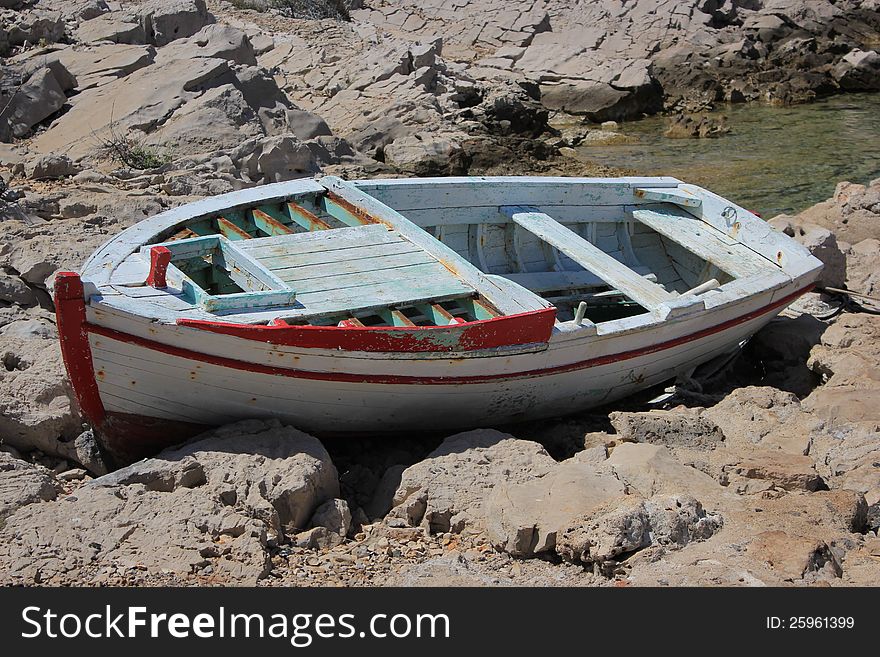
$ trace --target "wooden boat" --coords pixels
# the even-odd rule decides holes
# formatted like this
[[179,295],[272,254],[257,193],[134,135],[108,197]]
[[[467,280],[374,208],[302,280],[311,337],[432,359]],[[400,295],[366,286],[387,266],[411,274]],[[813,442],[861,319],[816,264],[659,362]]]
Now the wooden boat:
[[326,177],[268,185],[199,201],[139,222],[107,242],[88,259],[81,274],[60,272],[55,284],[58,325],[65,363],[81,409],[116,462],[131,461],[210,426],[245,418],[275,417],[318,435],[457,429],[564,414],[608,402],[669,379],[736,347],[815,283],[822,266],[809,252],[750,212],[706,190],[666,177],[601,179],[504,177],[350,181]]

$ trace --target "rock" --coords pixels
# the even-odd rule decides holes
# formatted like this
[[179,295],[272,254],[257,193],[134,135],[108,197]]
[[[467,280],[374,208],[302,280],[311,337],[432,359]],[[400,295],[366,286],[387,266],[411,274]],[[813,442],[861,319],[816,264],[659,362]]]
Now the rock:
[[669,550],[679,549],[692,542],[706,540],[716,533],[724,523],[718,514],[705,512],[699,501],[687,495],[656,495],[647,500],[637,496],[628,496],[616,503],[607,505],[573,521],[561,532],[555,550],[565,559],[607,568],[609,562],[650,546],[657,546]]
[[84,479],[88,474],[86,470],[82,468],[72,468],[74,469],[67,470],[57,475],[57,480],[66,482],[77,481]]
[[815,470],[813,460],[807,456],[788,454],[775,450],[753,448],[748,457],[728,468],[729,473],[750,479],[761,479],[771,482],[774,486],[790,491],[794,490],[815,491],[820,489],[825,484]]
[[842,572],[841,565],[828,545],[823,541],[812,538],[789,534],[779,530],[770,530],[758,534],[747,548],[749,554],[766,563],[774,570],[778,571],[786,580],[791,581],[806,579],[831,579],[840,577]]
[[208,12],[204,0],[152,0],[143,4],[138,8],[141,19],[147,27],[150,42],[157,46],[163,46],[176,40],[194,35],[207,25],[214,22],[214,18]]
[[[762,380],[763,385],[786,391],[800,397],[808,396],[820,381],[817,375],[806,366],[811,349],[820,342],[821,336],[827,327],[826,323],[805,312],[795,318],[780,316],[773,320],[752,337],[747,348],[747,358],[759,362],[766,373]],[[774,446],[790,453],[806,453],[809,442],[807,435],[790,432],[773,435],[768,439]]]
[[38,502],[46,502],[56,499],[59,489],[57,483],[49,470],[41,466],[32,464],[14,457],[8,453],[0,452],[0,528],[5,518],[21,507]]
[[255,147],[249,154],[241,158],[238,164],[241,170],[252,182],[280,182],[311,175],[319,170],[312,152],[306,144],[291,136],[278,136],[276,137],[267,137],[256,142]]
[[809,208],[794,217],[786,218],[794,225],[814,224],[830,230],[839,241],[855,244],[866,239],[880,239],[880,179],[876,179],[867,186],[844,182],[838,183],[833,197]]
[[614,448],[606,463],[613,473],[634,492],[646,498],[659,494],[677,494],[688,493],[714,505],[725,492],[715,479],[701,471],[681,463],[674,458],[666,447],[648,444],[624,443]]
[[873,50],[863,51],[858,49],[854,49],[844,56],[840,62],[832,69],[831,74],[841,87],[848,91],[868,91],[880,89],[880,54]]
[[313,527],[321,527],[325,528],[330,532],[338,535],[344,538],[349,532],[351,528],[352,516],[348,505],[346,501],[341,499],[332,499],[323,503],[317,508],[312,516],[310,523]]
[[430,559],[420,564],[408,565],[392,573],[387,585],[391,586],[414,587],[476,587],[497,586],[506,584],[489,574],[476,571],[471,562],[458,552],[454,552]]
[[820,528],[825,534],[826,539],[831,540],[842,534],[863,532],[869,522],[869,508],[863,494],[849,490],[820,490],[815,492],[795,492],[762,503],[766,512],[785,517],[798,523],[800,530]]
[[135,45],[148,43],[147,32],[143,23],[136,14],[127,12],[113,11],[81,22],[76,29],[75,34],[78,41],[88,44],[106,42]]
[[870,296],[876,297],[880,296],[880,240],[874,239],[866,239],[850,247],[847,252],[846,288],[853,291]]
[[6,302],[13,303],[24,306],[34,305],[37,301],[33,291],[26,283],[17,276],[7,274],[0,270],[0,302]]
[[70,158],[76,158],[99,151],[103,141],[112,140],[121,133],[133,135],[135,130],[149,131],[165,121],[189,100],[203,94],[203,85],[216,86],[213,82],[229,74],[229,65],[226,60],[215,58],[194,58],[190,60],[158,61],[152,65],[137,70],[124,77],[90,90],[82,95],[74,106],[54,123],[51,128],[37,137],[30,146],[38,152],[49,153],[64,150]]
[[664,135],[669,138],[703,138],[720,137],[730,132],[730,128],[726,124],[726,117],[721,117],[717,119],[706,116],[696,117],[684,114],[678,114],[672,117]]
[[19,138],[27,135],[32,127],[49,117],[61,108],[65,103],[67,99],[63,89],[57,80],[51,68],[45,67],[34,72],[14,95],[11,100],[10,107],[4,114],[14,136]]
[[253,421],[238,422],[207,433],[180,448],[166,450],[154,459],[144,460],[95,480],[95,486],[111,486],[141,484],[148,490],[173,490],[199,486],[205,483],[222,502],[239,509],[245,509],[249,515],[261,518],[272,531],[281,532],[289,528],[305,528],[314,511],[321,503],[338,495],[337,473],[326,451],[318,440],[291,427],[282,426],[278,421]]
[[[485,503],[495,487],[505,482],[518,483],[542,476],[557,464],[538,443],[521,440],[495,430],[475,430],[450,436],[424,460],[405,469],[389,505],[393,517],[403,518],[410,526],[421,526],[433,533],[460,532],[467,526],[479,530],[485,527],[486,517]],[[385,506],[381,500],[374,500],[373,508]]]
[[103,44],[84,47],[66,48],[52,55],[76,78],[76,86],[80,91],[102,85],[127,75],[152,63],[155,56],[155,49],[151,46],[141,45]]
[[802,224],[794,226],[784,220],[774,219],[769,222],[775,228],[784,232],[806,247],[812,255],[821,260],[824,266],[817,284],[824,287],[835,287],[839,288],[845,285],[847,266],[847,257],[838,244],[836,236],[826,228],[812,224]]
[[162,57],[185,59],[191,57],[219,58],[245,65],[257,65],[253,47],[247,35],[243,30],[225,25],[217,24],[209,24],[188,38],[178,40],[161,50]]
[[611,474],[598,472],[594,465],[570,459],[555,467],[541,477],[518,483],[504,482],[498,484],[486,504],[488,535],[494,547],[515,556],[524,557],[555,550],[558,533],[579,516],[588,515],[598,507],[620,501],[625,495],[624,485]]
[[289,129],[298,139],[306,141],[319,136],[332,135],[332,133],[326,122],[318,115],[302,110],[288,110],[286,113],[287,124]]
[[0,335],[9,338],[22,338],[57,339],[58,336],[56,327],[49,323],[34,319],[14,321],[0,328]]
[[47,179],[56,179],[75,175],[81,171],[80,167],[64,155],[48,154],[31,161],[25,165],[25,173],[27,177],[34,180]]
[[33,340],[3,335],[0,340],[0,433],[6,443],[24,452],[38,449],[47,454],[76,460],[76,451],[73,440],[82,430],[81,424],[70,398],[59,347],[56,341]]
[[[13,566],[0,577],[3,582],[57,583],[79,581],[85,568],[120,566],[124,569],[136,567],[157,574],[167,571],[181,577],[197,577],[209,567],[214,583],[254,583],[271,570],[267,540],[273,536],[280,538],[304,526],[318,505],[339,495],[336,471],[322,445],[312,437],[274,421],[244,421],[208,432],[190,443],[84,484],[72,495],[37,510],[34,504],[11,515],[0,533],[0,559]],[[59,514],[76,520],[58,524]]]
[[704,411],[703,416],[715,424],[724,433],[727,444],[749,448],[756,444],[777,448],[792,454],[804,454],[809,446],[810,434],[815,421],[804,414],[800,403],[794,394],[773,388],[749,386],[735,390],[714,406]]
[[627,412],[616,411],[609,414],[609,420],[616,430],[619,441],[658,444],[672,446],[685,446],[700,449],[714,449],[724,438],[724,434],[715,423],[698,412],[685,409],[680,411],[674,410],[669,411]]
[[867,508],[866,517],[865,528],[876,533],[880,533],[880,502],[876,502]]
[[342,543],[342,537],[323,526],[318,526],[313,528],[299,533],[291,538],[291,542],[295,547],[313,550],[321,550],[331,548]]

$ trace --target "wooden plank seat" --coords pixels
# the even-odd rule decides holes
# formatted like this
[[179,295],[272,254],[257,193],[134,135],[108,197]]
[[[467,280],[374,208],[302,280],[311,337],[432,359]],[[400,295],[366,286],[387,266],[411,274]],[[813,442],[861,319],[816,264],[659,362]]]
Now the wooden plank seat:
[[433,299],[450,299],[474,295],[476,291],[458,278],[434,257],[382,224],[369,224],[351,227],[254,239],[236,243],[236,247],[251,257],[296,291],[297,306],[284,316],[321,315],[379,307],[406,305]]
[[633,218],[665,237],[680,245],[692,253],[736,278],[742,278],[766,274],[768,261],[757,253],[680,208],[673,205],[666,204],[632,211]]
[[619,291],[648,310],[653,310],[664,302],[673,300],[676,295],[667,291],[661,286],[648,280],[557,221],[553,217],[526,207],[510,206],[502,208],[502,212],[510,217],[514,222],[554,247],[580,265],[595,274],[611,288]]

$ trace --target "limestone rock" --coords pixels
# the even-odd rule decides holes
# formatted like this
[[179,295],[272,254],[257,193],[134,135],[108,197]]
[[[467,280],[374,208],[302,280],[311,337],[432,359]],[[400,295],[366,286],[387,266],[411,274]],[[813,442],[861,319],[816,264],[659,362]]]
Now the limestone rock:
[[768,564],[772,569],[778,571],[788,582],[809,578],[817,578],[832,579],[840,577],[842,570],[840,563],[828,545],[823,541],[812,538],[789,534],[778,530],[771,530],[759,533],[747,548],[750,554]]
[[4,452],[0,452],[0,527],[5,518],[18,509],[29,504],[54,500],[57,496],[59,486],[49,470],[41,466],[34,465],[14,457]]
[[391,501],[391,515],[403,519],[412,526],[421,526],[434,533],[451,531],[460,533],[466,526],[479,530],[486,526],[486,501],[496,487],[506,482],[519,483],[544,475],[557,464],[538,443],[516,439],[509,435],[493,430],[475,430],[450,436],[424,460],[404,470]]
[[606,463],[616,476],[633,491],[646,498],[658,494],[676,494],[687,493],[699,498],[708,504],[714,505],[725,492],[717,481],[710,476],[690,466],[685,465],[674,459],[666,447],[648,444],[625,443],[615,447]]
[[258,141],[253,151],[240,160],[239,166],[243,173],[251,180],[257,182],[280,182],[311,175],[319,169],[312,152],[306,144],[291,136],[265,137]]
[[0,339],[0,433],[6,443],[22,451],[40,450],[45,453],[64,457],[76,461],[76,452],[73,439],[81,433],[82,427],[71,401],[58,344],[55,340],[27,339],[4,335]]
[[750,387],[736,389],[715,406],[704,411],[703,416],[716,424],[724,434],[728,443],[735,445],[750,446],[758,443],[779,448],[790,453],[805,453],[814,420],[803,414],[800,402],[794,394],[767,387]]
[[873,50],[864,51],[856,49],[845,55],[832,71],[833,76],[843,89],[850,91],[867,91],[880,89],[880,54]]
[[813,460],[807,456],[788,454],[783,453],[777,450],[771,450],[755,448],[749,452],[749,456],[729,468],[730,473],[749,479],[759,479],[769,481],[774,485],[785,490],[793,490],[816,491],[825,484],[814,468]]
[[[85,484],[74,494],[37,510],[34,504],[11,515],[0,533],[0,558],[13,566],[1,577],[4,583],[60,583],[77,581],[83,569],[98,566],[127,568],[136,566],[156,573],[171,572],[185,577],[211,571],[215,583],[254,583],[271,569],[266,540],[304,527],[318,505],[339,495],[336,471],[322,445],[312,437],[272,420],[238,422],[204,434],[194,441]],[[59,514],[72,521],[58,523]]]
[[589,514],[598,507],[619,502],[625,495],[625,486],[610,473],[598,472],[594,465],[570,459],[554,467],[541,477],[518,483],[505,482],[498,485],[486,503],[488,535],[494,546],[514,556],[529,556],[554,550],[558,534],[577,517]]
[[599,566],[649,546],[657,546],[669,550],[679,549],[693,541],[701,541],[709,538],[721,528],[723,521],[720,515],[706,512],[699,501],[687,495],[659,495],[646,499],[636,496],[628,496],[616,503],[607,505],[573,521],[561,532],[555,550],[565,559]]
[[821,260],[824,266],[817,285],[831,287],[841,287],[846,283],[847,257],[839,246],[835,235],[827,229],[813,224],[802,224],[794,226],[785,221],[774,220],[770,222],[777,230],[781,230],[806,247],[812,255]]
[[56,179],[76,175],[82,169],[65,155],[49,154],[30,161],[25,166],[25,173],[27,177],[34,180],[47,179]]
[[45,67],[34,72],[11,99],[10,107],[3,113],[14,137],[25,137],[32,127],[49,117],[61,108],[67,100],[64,90],[50,67]]
[[0,301],[18,304],[24,306],[32,305],[36,303],[36,297],[30,287],[19,277],[10,275],[0,270]]
[[151,43],[157,46],[163,46],[176,40],[194,35],[207,25],[215,21],[207,10],[205,0],[151,0],[139,6],[139,14],[143,23],[147,26],[147,32]]
[[880,297],[880,240],[874,239],[865,239],[851,247],[847,252],[846,286],[849,290],[870,296]]
[[715,423],[698,412],[685,409],[681,410],[637,412],[626,412],[616,411],[609,414],[609,420],[614,427],[621,442],[633,442],[688,447],[699,449],[714,449],[724,438],[724,434]]
[[110,42],[120,44],[148,44],[148,39],[144,24],[135,13],[116,11],[94,17],[79,24],[75,32],[77,40],[87,44],[105,42]]
[[329,531],[343,538],[348,534],[351,528],[352,516],[347,502],[342,499],[334,498],[319,505],[312,516],[310,523],[313,527],[322,527]]

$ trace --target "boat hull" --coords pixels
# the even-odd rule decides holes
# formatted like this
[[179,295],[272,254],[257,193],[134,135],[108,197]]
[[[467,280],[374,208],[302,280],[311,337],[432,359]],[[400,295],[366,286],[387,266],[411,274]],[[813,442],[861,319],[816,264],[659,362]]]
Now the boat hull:
[[[93,392],[97,399],[80,400],[110,457],[117,465],[141,458],[213,426],[248,418],[276,418],[318,435],[383,433],[409,431],[448,431],[563,415],[610,402],[669,379],[738,346],[806,289],[793,284],[702,313],[630,332],[598,335],[554,333],[546,347],[523,353],[484,355],[365,353],[286,347],[237,337],[209,334],[189,327],[158,325],[112,310],[89,307],[82,315],[83,355],[64,354],[70,371],[81,372],[74,388]],[[89,362],[70,368],[76,360]]]

